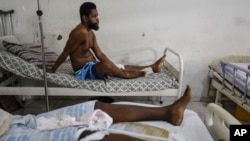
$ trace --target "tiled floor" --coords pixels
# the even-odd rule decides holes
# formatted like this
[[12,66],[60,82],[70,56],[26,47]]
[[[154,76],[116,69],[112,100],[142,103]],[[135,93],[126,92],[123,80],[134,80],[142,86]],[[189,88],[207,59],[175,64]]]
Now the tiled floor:
[[[46,105],[46,101],[42,99],[39,99],[35,100],[26,100],[22,109],[20,106],[20,108],[12,112],[12,114],[18,114],[22,115],[29,114],[37,114],[42,113],[47,111]],[[72,100],[64,99],[59,99],[55,98],[57,99],[50,99],[49,104],[49,109],[50,111],[56,109],[67,106],[83,102],[84,101],[86,101],[86,99],[70,99]],[[200,117],[200,118],[204,121],[205,110],[208,103],[209,102],[190,102],[187,108],[192,110],[196,112]],[[131,101],[134,102],[143,103],[161,105],[157,102],[147,101]],[[228,106],[231,113],[234,112],[233,109],[234,104],[233,106],[230,102],[229,104],[224,104],[227,108]],[[167,105],[173,103],[171,102],[164,101],[162,105]]]

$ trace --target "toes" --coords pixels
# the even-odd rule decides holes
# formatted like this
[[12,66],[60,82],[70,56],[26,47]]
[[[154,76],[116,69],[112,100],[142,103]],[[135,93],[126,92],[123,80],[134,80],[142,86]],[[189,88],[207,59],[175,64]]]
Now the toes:
[[184,93],[185,94],[191,91],[191,89],[189,85],[187,85]]

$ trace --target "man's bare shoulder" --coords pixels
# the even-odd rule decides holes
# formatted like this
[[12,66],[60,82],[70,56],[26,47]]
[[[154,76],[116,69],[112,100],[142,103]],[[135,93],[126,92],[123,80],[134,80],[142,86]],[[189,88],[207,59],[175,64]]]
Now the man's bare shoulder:
[[87,35],[88,33],[87,28],[81,24],[78,25],[71,31],[69,35],[72,37],[77,37],[82,36],[82,37]]
[[71,53],[73,49],[74,51],[79,45],[87,40],[87,30],[83,25],[82,27],[80,23],[79,25],[78,25],[70,32],[65,48],[65,50],[70,50]]

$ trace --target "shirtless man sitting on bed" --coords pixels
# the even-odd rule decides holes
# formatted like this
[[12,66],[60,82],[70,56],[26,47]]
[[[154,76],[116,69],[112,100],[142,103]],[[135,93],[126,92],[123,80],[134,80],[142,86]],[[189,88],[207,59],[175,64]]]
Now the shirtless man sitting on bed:
[[[113,119],[113,123],[125,122],[146,121],[165,121],[175,126],[180,126],[183,120],[184,112],[192,97],[191,87],[187,86],[185,91],[182,97],[173,103],[174,104],[158,107],[149,107],[133,105],[117,104],[113,104],[96,101],[90,101],[86,102],[79,107],[76,105],[72,105],[77,107],[75,111],[71,108],[71,111],[66,110],[67,107],[59,109],[45,113],[35,116],[35,119],[42,116],[45,117],[50,118],[50,116],[57,115],[68,114],[74,117],[79,121],[80,116],[98,109],[101,110],[107,114]],[[22,122],[19,127],[14,124],[19,124],[18,120],[19,121],[25,120],[27,123],[27,116],[21,117],[21,119],[17,119],[17,122],[13,121],[11,126],[7,129],[1,129],[8,131],[3,134],[2,135],[0,131],[0,140],[20,140],[25,139],[25,141],[35,140],[39,141],[56,140],[54,139],[63,141],[71,138],[76,140],[85,139],[95,132],[101,132],[104,130],[96,130],[92,131],[87,129],[78,136],[75,130],[79,128],[78,126],[68,127],[61,128],[57,129],[40,132],[35,128],[39,125],[33,124],[36,126],[28,126]],[[110,133],[100,137],[103,139],[92,138],[91,140],[114,141],[142,141],[141,139],[133,137],[118,133],[114,133]],[[29,122],[33,122],[35,120],[29,120]],[[5,127],[4,126],[0,126],[0,129]]]
[[63,51],[58,58],[53,68],[48,72],[55,72],[58,68],[66,59],[69,55],[73,69],[75,72],[75,77],[82,80],[91,79],[102,79],[106,77],[106,76],[110,76],[128,79],[144,76],[146,73],[142,70],[145,68],[151,67],[154,73],[160,72],[162,66],[165,59],[165,54],[158,60],[153,64],[146,66],[119,66],[113,63],[102,51],[98,46],[94,32],[91,30],[98,30],[99,26],[98,27],[99,22],[97,9],[95,4],[90,2],[86,2],[81,5],[80,9],[80,13],[81,23],[74,28],[69,35],[69,37],[65,47]]

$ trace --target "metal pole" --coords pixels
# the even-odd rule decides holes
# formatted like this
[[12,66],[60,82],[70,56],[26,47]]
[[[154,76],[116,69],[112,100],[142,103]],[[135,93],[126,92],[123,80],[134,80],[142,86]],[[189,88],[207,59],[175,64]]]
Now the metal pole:
[[44,37],[43,33],[42,18],[43,17],[41,17],[43,13],[42,12],[40,9],[40,2],[41,1],[37,0],[38,8],[37,12],[39,23],[40,34],[41,40],[41,46],[42,54],[43,66],[44,82],[45,91],[46,103],[46,107],[48,112],[49,110],[49,101],[48,97],[47,82],[46,67],[45,60],[44,45],[44,41],[43,37]]

